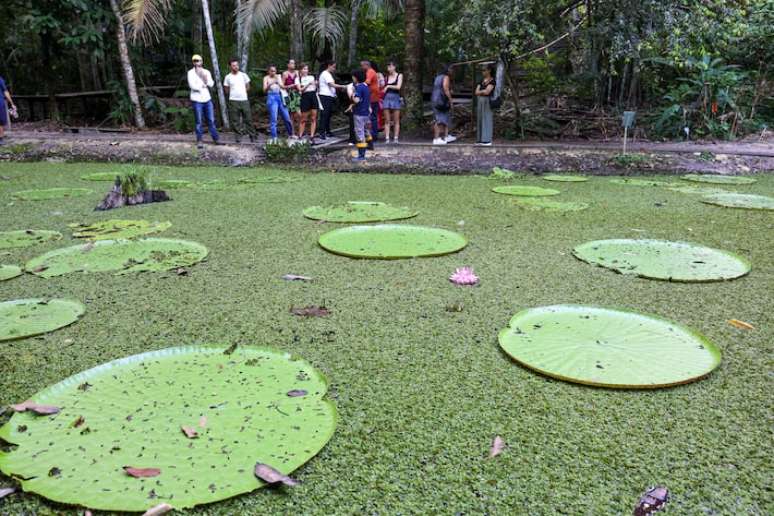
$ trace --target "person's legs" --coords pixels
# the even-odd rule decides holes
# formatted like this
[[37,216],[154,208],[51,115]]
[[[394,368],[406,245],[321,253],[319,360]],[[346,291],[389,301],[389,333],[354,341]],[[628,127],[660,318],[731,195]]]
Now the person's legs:
[[375,102],[371,102],[371,114],[370,118],[371,124],[371,134],[373,139],[376,140],[378,137],[378,125],[379,105],[379,101]]
[[241,117],[240,103],[237,101],[228,100],[228,110],[229,118],[233,126],[236,136],[236,140],[238,144],[241,140],[241,136],[244,135],[244,126]]
[[308,114],[310,118],[310,134],[312,138],[314,138],[316,134],[317,126],[317,111],[316,109],[312,109]]
[[196,139],[197,143],[202,141],[203,133],[203,112],[204,104],[199,102],[192,101],[192,105],[194,113],[195,121],[195,131]]
[[204,105],[205,114],[207,121],[208,129],[213,141],[217,143],[219,140],[219,136],[217,130],[215,126],[215,118],[214,105],[211,99]]
[[303,138],[305,133],[308,116],[309,112],[303,112],[302,110],[300,118],[299,130],[298,134],[299,138]]
[[251,107],[249,101],[240,101],[240,110],[244,133],[249,135],[251,141],[253,141],[257,135],[257,131],[254,125],[252,116]]
[[354,116],[351,110],[346,112],[347,114],[349,129],[349,143],[353,144],[357,143],[355,131]]
[[323,111],[321,115],[321,136],[327,137],[331,135],[331,127],[330,127],[335,101],[335,97],[321,95],[320,97],[323,107]]
[[393,138],[396,143],[398,142],[400,134],[400,125],[401,111],[398,109],[393,111],[392,115],[393,133]]
[[5,98],[0,97],[0,144],[4,143],[5,129],[8,124],[9,120],[7,106],[6,108]]
[[482,113],[482,118],[481,143],[491,144],[493,137],[493,113],[489,104],[489,99],[485,97],[482,101],[483,106]]
[[391,116],[392,110],[390,109],[383,109],[383,120],[385,136],[385,141],[389,143],[390,139],[391,120]]
[[367,131],[367,125],[369,121],[369,116],[363,116],[355,115],[354,118],[356,140],[357,140],[356,146],[358,150],[358,160],[364,160],[366,156],[366,150],[368,146],[367,139],[371,138]]
[[288,137],[292,137],[295,133],[294,132],[294,128],[287,108],[282,101],[278,106],[279,112],[283,119]]
[[277,118],[279,109],[282,102],[281,96],[277,94],[272,94],[270,93],[267,100],[267,108],[269,113],[270,123],[270,132],[272,140],[277,138]]

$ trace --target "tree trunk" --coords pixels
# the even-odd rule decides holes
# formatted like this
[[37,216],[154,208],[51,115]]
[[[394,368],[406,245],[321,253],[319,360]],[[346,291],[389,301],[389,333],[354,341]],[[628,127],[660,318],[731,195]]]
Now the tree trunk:
[[403,90],[406,106],[406,122],[409,127],[420,127],[423,119],[423,93],[422,88],[424,48],[424,31],[425,9],[424,0],[405,0],[405,68]]
[[362,4],[362,0],[352,0],[351,5],[351,11],[349,35],[348,50],[348,58],[347,63],[350,68],[354,66],[356,57],[357,47],[358,28],[359,18],[359,12]]
[[303,20],[303,9],[302,0],[290,0],[290,27],[291,39],[290,58],[295,59],[298,65],[304,59]]
[[228,118],[227,109],[221,76],[218,62],[217,49],[215,44],[211,20],[208,0],[202,0],[202,4],[204,19],[204,23],[211,55],[213,77],[218,95],[223,125],[224,129],[229,129],[230,126]]
[[200,0],[194,0],[194,3],[192,16],[193,20],[192,25],[192,36],[194,53],[199,54],[203,53],[203,47],[202,43],[203,37],[202,16],[201,13],[197,13],[197,4],[200,4]]
[[[237,17],[237,51],[240,61],[240,69],[247,72],[249,56],[250,36],[244,32],[242,25],[239,22],[239,17]],[[236,0],[236,6],[237,11],[238,13],[242,6],[242,0]]]
[[145,128],[145,123],[141,108],[132,66],[129,55],[129,50],[127,45],[123,18],[118,4],[118,0],[110,0],[111,7],[116,19],[117,24],[116,31],[117,40],[121,63],[127,87],[128,94],[133,107],[135,122],[136,127],[140,129]]

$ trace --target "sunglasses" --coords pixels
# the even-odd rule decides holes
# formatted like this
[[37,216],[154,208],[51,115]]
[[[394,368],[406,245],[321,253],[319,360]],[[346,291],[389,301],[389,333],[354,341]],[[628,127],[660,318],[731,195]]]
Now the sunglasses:
[[194,63],[200,63],[203,61],[201,60],[196,59],[198,60],[193,60]]

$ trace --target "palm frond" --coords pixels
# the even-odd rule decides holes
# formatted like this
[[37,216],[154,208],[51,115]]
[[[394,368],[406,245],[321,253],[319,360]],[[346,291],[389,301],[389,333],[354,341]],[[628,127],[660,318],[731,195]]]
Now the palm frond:
[[318,45],[322,46],[327,42],[333,45],[337,44],[343,39],[348,18],[344,10],[336,6],[329,7],[318,7],[309,9],[304,16],[304,25],[306,29],[311,32],[312,38],[316,41]]
[[139,40],[144,44],[148,44],[159,39],[163,30],[165,23],[165,14],[171,7],[172,0],[124,0],[123,5],[123,16],[124,22],[128,25],[130,38],[135,43]]
[[375,18],[383,14],[388,19],[392,19],[404,9],[404,0],[360,0],[360,4],[365,7],[367,18]]
[[289,4],[288,0],[244,0],[235,12],[238,26],[241,27],[245,35],[249,36],[253,31],[260,32],[270,27],[280,18],[285,14],[288,8]]

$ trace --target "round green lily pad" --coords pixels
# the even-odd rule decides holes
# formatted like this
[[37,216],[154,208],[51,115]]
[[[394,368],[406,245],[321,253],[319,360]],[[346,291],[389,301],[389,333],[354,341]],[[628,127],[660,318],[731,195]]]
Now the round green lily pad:
[[584,182],[589,181],[589,178],[585,176],[569,175],[563,175],[551,174],[542,176],[542,179],[549,181],[558,182]]
[[247,177],[238,179],[238,183],[249,184],[279,183],[284,183],[301,181],[301,178],[294,177],[276,176],[272,176],[270,177]]
[[27,247],[35,244],[62,239],[62,234],[56,231],[42,230],[15,230],[13,231],[6,231],[0,232],[0,249],[17,248]]
[[202,261],[208,254],[208,249],[199,243],[182,240],[155,238],[134,240],[102,240],[55,250],[33,259],[26,264],[25,269],[39,276],[46,278],[77,272],[96,272],[115,271],[119,274],[148,271],[160,271],[189,266]]
[[669,190],[692,195],[709,195],[723,193],[733,193],[726,190],[720,189],[720,188],[685,185],[686,186],[670,187],[667,189]]
[[530,309],[517,313],[499,335],[499,342],[502,349],[520,364],[551,377],[571,382],[610,388],[662,388],[688,383],[705,377],[721,363],[721,353],[716,346],[698,333],[667,320],[637,313],[582,306],[557,305]]
[[307,208],[302,212],[304,216],[311,219],[342,223],[355,223],[383,221],[405,219],[414,217],[419,213],[405,207],[397,207],[382,202],[352,201],[344,204],[326,207],[315,206]]
[[65,198],[78,197],[93,193],[93,190],[82,188],[52,188],[48,189],[29,190],[13,192],[13,196],[18,199],[23,200],[44,200]]
[[212,181],[197,182],[191,183],[191,188],[199,190],[214,191],[226,190],[232,188],[237,187],[241,187],[243,188],[247,185],[240,185],[236,183],[232,183],[225,180],[210,180]]
[[182,189],[189,188],[194,184],[190,181],[186,180],[170,179],[166,180],[153,181],[152,188],[164,190],[171,189]]
[[506,186],[500,186],[492,188],[492,191],[497,193],[518,196],[527,196],[531,197],[544,196],[550,196],[559,195],[560,191],[554,189],[550,189],[532,186],[522,185],[510,185]]
[[589,207],[589,203],[579,202],[560,202],[542,198],[526,198],[522,199],[516,199],[513,201],[516,206],[529,210],[536,211],[559,212],[569,212],[585,210]]
[[681,179],[694,182],[720,184],[743,185],[753,184],[757,181],[755,178],[739,176],[709,175],[688,174],[681,177]]
[[[22,299],[4,302],[0,302],[0,341],[12,340],[47,333],[69,325],[77,321],[85,311],[85,307],[80,302],[63,299]],[[0,451],[0,462],[3,456]]]
[[0,281],[4,281],[20,276],[23,272],[21,268],[17,266],[13,265],[0,265]]
[[774,198],[760,195],[753,195],[733,193],[724,193],[722,194],[717,194],[704,197],[701,201],[705,203],[732,208],[752,209],[759,210],[774,210]]
[[91,181],[114,181],[122,174],[111,172],[98,172],[80,176],[82,180]]
[[674,186],[677,187],[681,186],[681,183],[637,178],[615,178],[610,180],[610,182],[615,184],[645,187],[670,187]]
[[[336,408],[325,397],[328,382],[310,365],[285,353],[252,347],[194,346],[162,349],[109,362],[66,379],[32,396],[33,403],[61,408],[57,415],[46,417],[17,412],[0,431],[0,438],[17,446],[7,454],[0,453],[0,471],[19,479],[23,489],[62,503],[109,511],[142,511],[166,501],[178,510],[226,499],[265,486],[254,474],[256,463],[264,463],[287,475],[315,456],[331,438],[337,421]],[[124,467],[159,470],[150,478],[135,478],[126,473]]]
[[446,255],[460,250],[467,245],[466,239],[461,235],[447,230],[429,227],[391,224],[365,226],[351,226],[331,231],[322,235],[319,239],[319,244],[325,249],[333,253],[354,258],[394,259]]
[[144,220],[123,220],[113,219],[91,224],[71,224],[69,227],[73,228],[73,237],[94,240],[119,239],[130,239],[145,235],[164,231],[172,226],[170,222],[151,222]]
[[639,276],[645,278],[685,282],[704,282],[730,280],[746,275],[751,269],[749,262],[740,256],[724,251],[687,243],[657,240],[612,239],[588,242],[578,246],[573,250],[573,254],[582,261],[611,269],[622,274]]

